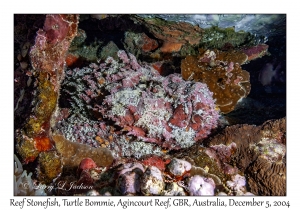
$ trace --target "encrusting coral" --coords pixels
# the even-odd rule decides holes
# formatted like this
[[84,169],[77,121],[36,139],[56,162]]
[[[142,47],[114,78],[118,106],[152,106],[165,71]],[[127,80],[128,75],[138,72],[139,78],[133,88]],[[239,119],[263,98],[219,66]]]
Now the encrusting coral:
[[259,43],[258,37],[248,32],[241,31],[237,32],[235,31],[234,27],[231,27],[223,29],[216,26],[215,26],[208,28],[204,29],[204,30],[200,44],[200,46],[205,48],[212,49],[233,48],[239,47],[242,46],[249,46],[257,44],[258,41]]
[[190,55],[183,59],[181,63],[181,74],[185,80],[192,80],[199,81],[204,83],[208,85],[209,90],[213,92],[213,96],[216,100],[216,104],[222,113],[227,113],[233,110],[238,101],[247,96],[250,92],[251,87],[250,82],[250,77],[249,73],[241,68],[241,64],[245,63],[247,60],[247,55],[241,52],[237,52],[233,51],[224,52],[217,50],[208,50],[200,49],[199,56],[194,56]]

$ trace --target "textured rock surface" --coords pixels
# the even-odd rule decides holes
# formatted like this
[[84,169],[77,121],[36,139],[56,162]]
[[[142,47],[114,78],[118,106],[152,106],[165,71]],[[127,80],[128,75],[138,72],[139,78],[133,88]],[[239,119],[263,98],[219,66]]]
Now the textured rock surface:
[[[38,76],[38,84],[36,100],[34,101],[35,105],[32,115],[28,118],[23,135],[18,137],[18,146],[17,148],[25,161],[29,162],[34,160],[39,152],[50,150],[53,146],[49,138],[50,120],[52,115],[56,107],[58,96],[58,91],[60,87],[60,83],[64,73],[65,58],[70,44],[77,32],[79,15],[60,15],[47,15],[45,20],[43,29],[38,30],[35,40],[35,44],[30,51],[30,57],[33,69],[35,70]],[[36,152],[31,152],[33,147]],[[33,142],[34,145],[30,146]]]

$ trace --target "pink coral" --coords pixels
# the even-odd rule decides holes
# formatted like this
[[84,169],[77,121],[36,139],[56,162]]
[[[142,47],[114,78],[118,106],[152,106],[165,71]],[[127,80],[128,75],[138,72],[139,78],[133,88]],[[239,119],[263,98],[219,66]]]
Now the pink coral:
[[193,196],[210,195],[214,195],[215,184],[212,178],[208,178],[202,177],[198,175],[192,176],[189,182],[188,187],[189,194]]
[[236,175],[232,177],[232,181],[228,181],[226,182],[228,187],[235,191],[239,191],[244,190],[244,188],[246,184],[246,179],[245,177],[238,174],[236,174]]
[[242,52],[246,54],[248,57],[247,61],[249,61],[253,60],[257,58],[259,58],[267,54],[268,50],[268,48],[269,46],[265,44],[260,44],[258,45],[249,47],[242,50]]
[[63,68],[65,64],[65,58],[72,39],[76,36],[77,32],[77,27],[79,16],[77,15],[66,15],[56,14],[54,15],[47,15],[46,18],[43,29],[40,29],[37,33],[35,44],[32,48],[30,52],[30,56],[32,61],[32,65],[36,70],[46,72],[51,75],[52,83],[58,86],[59,80],[63,73]]

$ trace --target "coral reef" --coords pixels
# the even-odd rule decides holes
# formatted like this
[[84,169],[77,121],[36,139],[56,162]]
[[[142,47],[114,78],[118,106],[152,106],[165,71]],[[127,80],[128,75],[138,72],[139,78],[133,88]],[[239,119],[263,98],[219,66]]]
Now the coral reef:
[[122,195],[126,195],[139,193],[141,190],[141,178],[143,174],[145,171],[144,166],[139,163],[127,163],[122,166],[122,170],[118,173],[118,177],[116,186],[119,191],[120,191]]
[[152,155],[148,156],[145,155],[141,160],[141,163],[146,166],[154,166],[160,170],[163,171],[167,170],[166,169],[166,165],[170,163],[170,158],[163,156]]
[[92,169],[97,167],[97,164],[90,158],[84,158],[80,163],[77,170],[77,174],[81,175],[82,172],[87,170]]
[[286,22],[286,14],[139,14],[139,16],[147,18],[160,18],[166,21],[187,22],[200,27],[206,29],[217,26],[224,29],[229,28],[238,32],[243,31],[251,33],[256,35],[259,37],[276,35],[277,34],[285,34]]
[[192,80],[199,81],[205,83],[214,94],[212,95],[216,100],[216,104],[222,113],[227,113],[233,110],[237,103],[239,101],[247,96],[250,92],[251,87],[250,82],[250,76],[248,72],[244,70],[242,70],[240,65],[247,61],[247,55],[242,53],[233,51],[225,52],[220,51],[216,50],[206,50],[200,49],[200,52],[198,56],[188,56],[182,60],[181,65],[181,73],[184,79],[188,80]]
[[196,45],[200,42],[202,35],[203,30],[197,26],[192,26],[194,25],[184,22],[174,22],[170,21],[168,22],[162,19],[158,18],[148,18],[144,19],[137,16],[131,18],[138,23],[145,26],[154,37],[162,41],[162,45],[159,50],[164,53],[170,53],[180,51],[183,45]]
[[[231,168],[232,171],[234,164],[243,173],[248,180],[249,187],[252,193],[262,195],[284,195],[286,192],[286,162],[285,158],[286,154],[285,137],[285,129],[286,123],[285,118],[279,120],[267,121],[263,125],[259,126],[243,125],[229,126],[221,133],[210,139],[208,145],[206,152],[212,158],[220,160],[220,167],[226,171]],[[268,182],[271,180],[277,179],[277,185],[275,186]],[[233,142],[234,144],[234,148],[232,148]]]
[[101,51],[100,54],[99,58],[102,60],[106,60],[109,57],[113,57],[114,59],[118,59],[117,53],[119,50],[118,46],[113,42],[109,42],[107,45],[103,46]]
[[279,196],[286,196],[286,181],[287,177],[286,169],[286,165],[282,163],[271,162],[266,159],[259,157],[247,170],[246,172],[249,177],[248,182],[249,188],[251,192],[257,195],[274,196],[274,195]]
[[226,182],[227,186],[231,189],[234,195],[243,195],[247,192],[243,192],[246,191],[246,179],[245,177],[238,174],[237,174],[233,176],[232,175],[232,180]]
[[186,196],[187,194],[184,189],[184,188],[179,186],[176,182],[170,182],[172,183],[167,183],[167,184],[164,191],[163,191],[162,195],[167,196]]
[[141,182],[141,192],[145,195],[160,195],[164,189],[165,185],[162,173],[161,172],[157,167],[153,166],[149,166],[145,171]]
[[249,47],[247,47],[241,50],[244,53],[248,56],[247,60],[250,61],[261,57],[267,54],[268,50],[268,48],[269,46],[265,44],[260,44],[255,46]]
[[[231,18],[241,18],[234,25],[240,26],[243,21],[254,20],[254,16],[248,15],[243,16],[197,15],[178,15],[182,20],[167,21],[152,15],[79,15],[52,15],[15,15],[14,76],[15,92],[14,107],[15,130],[14,195],[56,195],[69,196],[73,195],[120,196],[132,195],[139,196],[181,196],[226,195],[230,196],[263,195],[286,195],[286,129],[285,110],[285,37],[266,37],[229,28],[209,27],[200,28],[192,23],[209,18],[214,22],[223,24]],[[189,22],[181,21],[189,17],[196,19]],[[161,18],[175,18],[172,14]],[[280,17],[270,15],[268,20]]]
[[[217,184],[220,188],[220,183],[215,184],[215,179],[218,183],[218,180],[203,174],[204,175],[186,173],[181,175],[175,175],[151,165],[146,166],[140,161],[129,159],[124,159],[125,163],[114,166],[107,170],[99,168],[91,159],[84,159],[77,170],[78,178],[74,177],[69,177],[65,175],[63,180],[61,177],[56,180],[57,183],[64,181],[68,187],[72,182],[77,184],[84,183],[90,186],[94,186],[92,194],[103,195],[169,195],[214,195],[219,192],[216,186]],[[92,193],[89,189],[79,191],[75,191],[83,195],[87,195]],[[69,195],[75,192],[59,192],[63,195]],[[172,162],[186,162],[184,159],[177,159]],[[165,166],[171,169],[170,163]],[[231,192],[229,189],[228,196]],[[97,174],[96,178],[93,174]]]
[[192,165],[188,162],[184,160],[179,160],[181,159],[174,158],[168,165],[168,167],[169,171],[172,175],[181,177],[185,174],[191,170]]
[[[285,167],[285,119],[280,120],[269,121],[260,126],[252,126],[248,125],[236,126],[229,126],[222,132],[204,142],[205,147],[197,145],[190,149],[188,159],[174,158],[170,159],[166,157],[149,155],[139,160],[130,158],[128,159],[122,159],[123,164],[118,165],[117,163],[110,165],[100,163],[103,166],[107,166],[109,170],[98,169],[99,164],[96,161],[97,156],[87,158],[79,157],[80,163],[76,163],[78,177],[59,179],[55,182],[63,181],[80,183],[84,183],[89,186],[94,186],[93,194],[105,195],[223,195],[284,195],[286,174]],[[64,140],[68,144],[75,144],[79,147],[96,149],[90,146]],[[92,193],[87,189],[76,192],[85,195]],[[275,186],[268,180],[277,180],[279,185]],[[64,192],[63,195],[69,195],[75,192]],[[184,151],[177,154],[178,156],[186,154]],[[68,151],[72,151],[72,147],[68,147]],[[72,165],[71,161],[65,165]],[[60,151],[58,143],[57,150]],[[58,139],[55,135],[53,139]],[[243,177],[239,174],[245,174]],[[106,149],[99,147],[98,149]]]
[[146,53],[152,51],[153,51],[159,47],[157,46],[159,46],[157,41],[148,37],[145,33],[136,33],[138,34],[131,32],[125,32],[125,36],[124,41],[125,49],[129,52],[135,55],[136,55],[136,57],[142,53]]
[[194,165],[191,170],[191,174],[197,174],[201,176],[210,177],[213,179],[216,185],[222,185],[220,184],[226,182],[227,178],[227,174],[223,172],[219,159],[209,155],[207,154],[210,154],[205,147],[197,147],[197,152],[194,154],[190,155],[190,157],[193,161],[193,165]]
[[56,106],[60,84],[60,80],[62,79],[64,72],[64,67],[66,54],[72,40],[77,33],[78,15],[47,15],[44,24],[44,28],[39,30],[35,39],[35,44],[30,51],[30,58],[33,69],[37,72],[39,84],[37,90],[38,95],[36,97],[35,106],[33,112],[25,126],[25,132],[18,139],[17,148],[25,162],[33,161],[37,156],[39,152],[49,150],[53,147],[49,135],[50,123],[50,119]]
[[205,48],[212,49],[217,48],[215,49],[220,49],[225,48],[229,46],[232,48],[249,45],[249,46],[257,44],[257,40],[258,41],[256,37],[250,33],[244,32],[245,31],[236,32],[234,28],[232,27],[228,27],[230,28],[222,29],[214,26],[204,30],[200,44],[200,46]]
[[32,102],[34,98],[34,91],[37,85],[37,81],[35,75],[35,73],[32,69],[29,52],[34,43],[34,39],[38,28],[42,27],[46,15],[37,14],[33,15],[34,14],[15,14],[14,17],[14,97],[14,127],[18,129],[22,128],[30,115],[30,111],[33,107]]

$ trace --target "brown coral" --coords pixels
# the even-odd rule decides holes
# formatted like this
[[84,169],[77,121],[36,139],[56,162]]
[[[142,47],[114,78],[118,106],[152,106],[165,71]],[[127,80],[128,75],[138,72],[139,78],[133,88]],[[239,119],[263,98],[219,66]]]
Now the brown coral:
[[248,174],[248,185],[250,189],[251,192],[257,195],[272,196],[276,195],[277,196],[285,196],[286,194],[286,165],[283,163],[272,163],[265,159],[260,157],[249,167],[246,173]]
[[[249,185],[252,193],[259,195],[285,195],[286,163],[285,164],[286,149],[285,142],[286,122],[285,118],[277,120],[269,120],[260,126],[246,125],[236,125],[228,127],[221,133],[210,139],[207,145],[210,149],[214,150],[216,154],[210,153],[210,155],[213,154],[215,159],[222,160],[223,164],[236,165],[241,172],[244,173],[249,181]],[[227,147],[233,143],[236,145],[236,149],[228,154],[220,147],[223,145]],[[274,185],[274,181],[279,184]]]
[[[249,164],[258,156],[254,157],[254,153],[249,151],[249,145],[257,143],[262,137],[260,133],[259,127],[254,126],[244,124],[246,125],[237,125],[226,127],[224,131],[211,139],[208,145],[210,147],[217,145],[223,145],[227,146],[234,142],[236,145],[236,151],[231,155],[227,161],[227,163],[233,163],[233,162],[237,165],[240,170],[244,171],[249,165]],[[225,160],[228,158],[223,157],[219,157],[223,160]]]
[[238,101],[245,97],[249,94],[251,88],[250,83],[250,76],[248,72],[244,70],[242,70],[240,65],[247,61],[247,55],[243,53],[234,51],[223,52],[217,50],[213,51],[207,50],[208,51],[200,50],[200,54],[198,56],[194,56],[190,55],[183,59],[181,63],[181,73],[184,79],[189,80],[193,80],[202,82],[207,84],[209,88],[214,94],[213,96],[216,100],[216,104],[223,113],[227,113],[233,110]]
[[[32,127],[33,133],[38,133],[42,128],[42,124],[49,122],[51,116],[55,108],[58,95],[59,84],[64,71],[65,59],[70,44],[77,32],[78,19],[79,19],[78,15],[47,15],[45,21],[43,31],[41,28],[37,33],[35,43],[30,52],[30,56],[33,68],[39,73],[38,102],[35,108],[35,119],[30,120],[27,127]],[[37,124],[37,128],[35,130],[33,124]]]
[[63,165],[67,165],[71,167],[77,167],[84,158],[90,158],[95,161],[98,167],[99,166],[109,166],[113,161],[113,157],[111,153],[108,149],[100,147],[98,148],[94,148],[87,145],[69,141],[67,140],[61,135],[54,134],[53,137],[54,143],[55,141],[57,151],[61,154],[62,158]]

